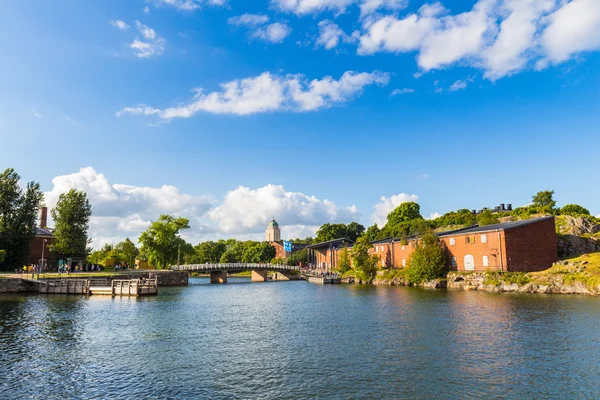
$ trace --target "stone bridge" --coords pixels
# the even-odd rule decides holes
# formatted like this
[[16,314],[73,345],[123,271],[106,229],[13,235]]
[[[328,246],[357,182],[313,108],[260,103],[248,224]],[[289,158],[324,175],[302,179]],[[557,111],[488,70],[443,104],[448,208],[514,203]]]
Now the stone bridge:
[[176,271],[201,272],[210,273],[210,283],[227,283],[227,275],[228,271],[238,272],[252,270],[251,282],[263,282],[267,280],[267,275],[269,271],[276,272],[274,280],[289,280],[300,268],[296,266],[256,263],[217,263],[211,264],[207,263],[205,264],[198,264],[176,265],[170,267],[170,269]]

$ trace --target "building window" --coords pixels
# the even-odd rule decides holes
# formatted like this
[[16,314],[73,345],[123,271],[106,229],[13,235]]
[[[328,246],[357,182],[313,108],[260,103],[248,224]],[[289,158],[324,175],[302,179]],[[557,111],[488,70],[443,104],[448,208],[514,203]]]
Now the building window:
[[406,267],[406,259],[402,259],[402,267]]
[[457,262],[456,257],[452,257],[452,267],[457,267]]
[[469,244],[474,244],[475,242],[475,237],[467,236],[466,239],[466,243]]
[[483,263],[484,268],[489,266],[489,260],[487,255],[484,255],[482,259]]
[[403,250],[405,250],[405,246],[403,244],[401,248]]
[[453,246],[455,245],[455,238],[450,238],[450,245]]
[[487,243],[487,236],[486,234],[482,234],[481,237],[481,243]]

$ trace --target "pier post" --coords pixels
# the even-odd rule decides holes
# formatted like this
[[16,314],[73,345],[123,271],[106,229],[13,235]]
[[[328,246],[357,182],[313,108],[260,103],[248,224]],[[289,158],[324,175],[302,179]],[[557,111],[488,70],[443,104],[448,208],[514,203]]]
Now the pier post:
[[289,281],[290,279],[290,275],[292,275],[288,272],[276,271],[273,276],[273,280],[278,281]]
[[251,281],[254,282],[263,282],[267,281],[267,271],[265,270],[252,270]]
[[210,274],[210,283],[212,284],[216,284],[227,283],[227,271],[211,271]]

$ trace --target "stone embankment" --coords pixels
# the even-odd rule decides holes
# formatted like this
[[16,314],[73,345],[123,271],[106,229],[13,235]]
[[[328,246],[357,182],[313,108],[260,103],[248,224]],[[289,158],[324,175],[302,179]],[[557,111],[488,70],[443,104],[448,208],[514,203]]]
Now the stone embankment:
[[[130,273],[121,273],[108,276],[106,275],[99,275],[98,278],[103,279],[118,279],[122,280],[137,279],[142,276],[148,278],[150,274],[157,279],[157,286],[184,286],[188,285],[189,274],[184,271],[154,271],[133,271]],[[33,293],[37,291],[33,284],[23,281],[19,275],[5,278],[0,278],[0,293]],[[83,279],[93,279],[95,276],[88,274],[80,274],[74,273],[69,275],[64,275],[60,278],[56,278],[52,280],[69,278],[74,279],[80,278]]]

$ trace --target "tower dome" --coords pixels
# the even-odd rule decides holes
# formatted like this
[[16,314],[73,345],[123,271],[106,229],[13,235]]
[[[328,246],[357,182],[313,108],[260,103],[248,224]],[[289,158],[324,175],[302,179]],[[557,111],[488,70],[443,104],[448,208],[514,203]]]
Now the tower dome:
[[269,223],[266,229],[266,241],[271,242],[281,241],[281,232],[279,226],[279,225],[275,220],[273,217],[272,219]]

